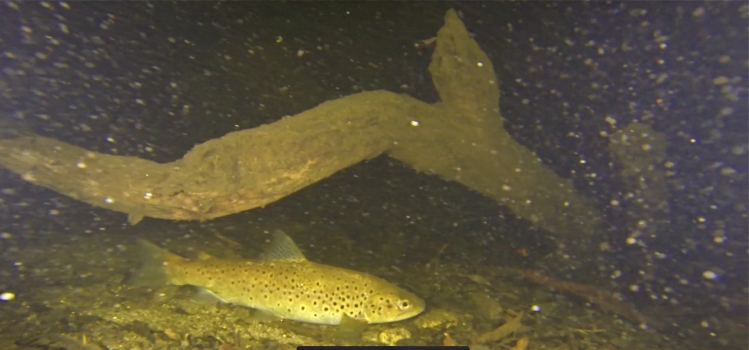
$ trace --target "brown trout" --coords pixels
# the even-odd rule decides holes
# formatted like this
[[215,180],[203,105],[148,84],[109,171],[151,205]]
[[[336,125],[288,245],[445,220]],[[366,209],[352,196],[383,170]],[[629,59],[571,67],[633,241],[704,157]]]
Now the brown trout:
[[131,282],[137,285],[151,286],[166,285],[192,285],[210,293],[222,302],[241,305],[257,309],[281,318],[319,324],[339,325],[344,318],[369,323],[383,323],[399,321],[418,315],[424,310],[425,304],[419,297],[380,278],[364,273],[308,261],[290,238],[281,231],[276,231],[268,249],[257,261],[241,260],[225,260],[204,255],[194,260],[183,258],[144,240],[139,240],[143,262],[141,269],[135,273]]

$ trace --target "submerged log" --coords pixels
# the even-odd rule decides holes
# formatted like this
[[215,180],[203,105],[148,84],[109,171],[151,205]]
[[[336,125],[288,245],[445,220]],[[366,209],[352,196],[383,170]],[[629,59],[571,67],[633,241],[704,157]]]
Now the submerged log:
[[24,136],[0,140],[0,165],[20,175],[23,179],[93,205],[129,214],[130,223],[136,223],[144,216],[177,220],[207,220],[266,205],[361,161],[385,153],[420,171],[458,182],[483,194],[510,208],[516,215],[554,233],[592,233],[599,216],[597,211],[584,197],[577,194],[569,180],[560,177],[540,162],[533,152],[513,140],[503,127],[500,115],[498,82],[491,61],[470,36],[455,12],[450,9],[435,41],[435,49],[429,69],[441,99],[439,103],[431,105],[407,96],[384,91],[365,92],[326,102],[314,108],[271,124],[232,133],[196,146],[180,160],[163,164],[132,157],[107,155],[90,151],[46,137]]

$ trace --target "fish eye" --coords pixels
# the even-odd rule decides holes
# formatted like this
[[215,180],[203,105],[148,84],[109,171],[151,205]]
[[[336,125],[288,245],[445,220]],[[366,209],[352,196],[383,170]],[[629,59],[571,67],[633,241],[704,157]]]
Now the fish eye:
[[408,301],[402,300],[404,301],[401,301],[399,305],[401,309],[406,309],[410,307],[410,303],[409,305]]

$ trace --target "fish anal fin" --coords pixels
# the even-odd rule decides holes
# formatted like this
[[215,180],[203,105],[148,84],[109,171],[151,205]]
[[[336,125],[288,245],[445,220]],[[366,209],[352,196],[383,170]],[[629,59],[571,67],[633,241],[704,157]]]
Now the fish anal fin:
[[269,311],[259,309],[255,309],[251,317],[252,321],[263,322],[274,322],[281,321],[284,319],[283,318]]
[[210,305],[214,305],[218,303],[226,303],[226,301],[215,294],[209,290],[204,288],[198,288],[196,294],[192,296],[192,300],[200,304]]

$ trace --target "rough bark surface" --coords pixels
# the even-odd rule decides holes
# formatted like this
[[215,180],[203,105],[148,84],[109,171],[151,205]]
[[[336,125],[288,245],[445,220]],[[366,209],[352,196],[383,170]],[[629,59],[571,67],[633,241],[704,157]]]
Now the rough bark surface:
[[93,205],[129,214],[130,223],[136,223],[145,216],[178,220],[206,220],[266,205],[361,161],[386,153],[419,171],[435,174],[447,180],[459,182],[509,207],[516,215],[550,231],[560,233],[592,232],[598,217],[596,210],[585,198],[577,194],[569,181],[558,176],[542,164],[532,152],[515,141],[503,128],[499,110],[498,82],[491,62],[470,36],[453,10],[447,13],[444,26],[438,33],[435,50],[429,69],[442,101],[431,105],[406,96],[384,91],[365,92],[326,102],[302,113],[271,124],[232,133],[196,146],[180,160],[163,164],[132,157],[100,154],[42,136],[24,136],[0,140],[0,165],[21,175],[23,179]]

